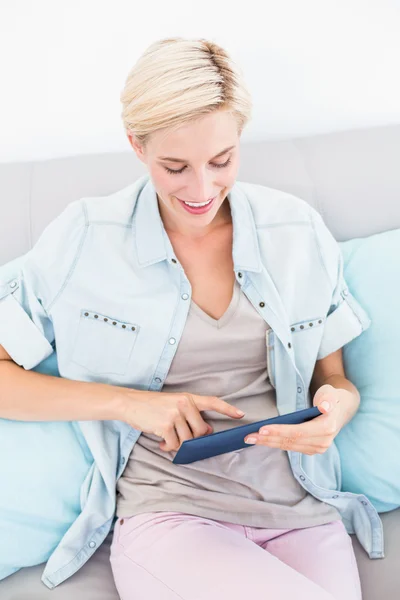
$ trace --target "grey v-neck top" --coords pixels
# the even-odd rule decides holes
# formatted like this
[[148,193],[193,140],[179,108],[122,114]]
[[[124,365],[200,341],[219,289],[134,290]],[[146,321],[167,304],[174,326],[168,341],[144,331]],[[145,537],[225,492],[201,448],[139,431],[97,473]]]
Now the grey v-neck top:
[[[127,517],[140,513],[154,511],[177,511],[248,526],[275,528],[301,528],[319,525],[342,518],[336,509],[310,495],[294,478],[286,451],[257,445],[184,465],[172,464],[176,451],[165,452],[158,447],[163,438],[152,434],[142,433],[133,448],[125,470],[117,485],[117,517]],[[213,411],[202,411],[202,417],[216,432],[278,415],[274,389],[269,382],[266,357],[266,333],[268,326],[241,290],[240,285],[235,281],[231,303],[220,320],[213,319],[192,301],[183,333],[162,391],[167,392],[190,392],[201,395],[215,395],[243,410],[246,414],[239,421]]]

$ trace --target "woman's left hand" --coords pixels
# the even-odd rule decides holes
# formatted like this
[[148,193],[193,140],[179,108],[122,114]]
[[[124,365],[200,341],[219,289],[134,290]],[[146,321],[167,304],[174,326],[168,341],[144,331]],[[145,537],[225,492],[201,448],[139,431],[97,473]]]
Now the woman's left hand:
[[329,384],[325,384],[318,389],[314,396],[313,403],[323,414],[305,423],[293,425],[273,425],[263,426],[258,433],[251,434],[245,439],[247,443],[251,437],[257,440],[253,443],[283,450],[299,452],[310,455],[325,453],[345,423],[345,407],[354,400],[354,395],[348,390],[335,388]]

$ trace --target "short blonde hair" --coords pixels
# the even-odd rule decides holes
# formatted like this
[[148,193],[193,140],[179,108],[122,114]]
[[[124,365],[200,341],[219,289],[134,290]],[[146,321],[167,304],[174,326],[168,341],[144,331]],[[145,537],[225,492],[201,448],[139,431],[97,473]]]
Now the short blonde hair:
[[242,72],[229,56],[226,51],[215,43],[204,39],[187,39],[177,37],[158,40],[149,46],[137,61],[129,73],[120,97],[123,107],[121,115],[126,133],[132,134],[141,145],[145,146],[152,133],[163,128],[174,129],[217,110],[229,111],[237,120],[239,137],[246,123],[251,119],[252,101],[243,79]]

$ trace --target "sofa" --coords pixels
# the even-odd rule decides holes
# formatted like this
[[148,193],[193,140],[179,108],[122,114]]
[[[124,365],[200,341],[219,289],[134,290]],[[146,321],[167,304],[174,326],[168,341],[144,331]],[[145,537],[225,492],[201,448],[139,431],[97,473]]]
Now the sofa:
[[[304,199],[320,212],[325,222],[338,241],[367,236],[400,227],[400,171],[399,167],[400,145],[400,124],[345,131],[287,140],[241,142],[241,163],[237,180],[257,183],[289,192]],[[119,153],[75,156],[36,162],[6,163],[0,164],[0,266],[25,253],[36,241],[46,225],[58,215],[68,203],[81,197],[105,195],[128,185],[147,171],[131,150]],[[109,553],[112,531],[103,544],[77,573],[51,591],[39,580],[45,564],[24,568],[0,581],[0,600],[117,600],[119,596],[114,585],[109,560]],[[360,573],[364,600],[397,600],[400,596],[400,570],[397,565],[400,552],[400,509],[381,514],[385,535],[385,558],[371,561],[353,535],[352,539]]]

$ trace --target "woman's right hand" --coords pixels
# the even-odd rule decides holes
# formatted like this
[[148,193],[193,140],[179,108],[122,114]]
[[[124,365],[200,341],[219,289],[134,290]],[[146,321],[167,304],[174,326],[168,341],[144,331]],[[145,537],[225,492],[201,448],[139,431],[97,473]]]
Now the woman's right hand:
[[160,444],[160,449],[166,451],[177,451],[182,443],[186,440],[212,433],[212,427],[202,419],[200,411],[207,410],[212,410],[236,419],[243,417],[244,413],[238,414],[237,408],[215,396],[204,396],[187,393],[173,393],[123,389],[123,398],[122,420],[138,430],[155,435],[165,439]]

